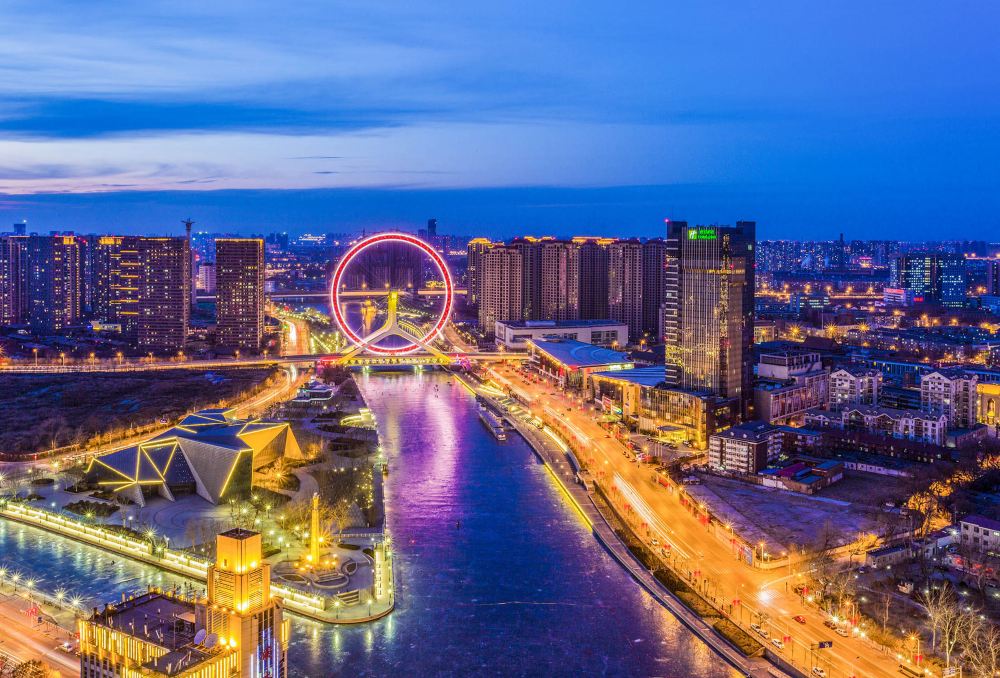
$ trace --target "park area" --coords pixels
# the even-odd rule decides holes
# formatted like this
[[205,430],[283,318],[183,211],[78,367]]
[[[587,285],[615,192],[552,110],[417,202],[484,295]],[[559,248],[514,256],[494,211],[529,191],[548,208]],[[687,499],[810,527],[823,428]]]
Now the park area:
[[280,376],[277,368],[209,370],[185,369],[122,373],[0,374],[0,390],[5,404],[0,413],[0,456],[7,458],[75,445],[95,445],[109,443],[133,431],[169,423],[188,411],[220,406],[243,399],[273,383]]

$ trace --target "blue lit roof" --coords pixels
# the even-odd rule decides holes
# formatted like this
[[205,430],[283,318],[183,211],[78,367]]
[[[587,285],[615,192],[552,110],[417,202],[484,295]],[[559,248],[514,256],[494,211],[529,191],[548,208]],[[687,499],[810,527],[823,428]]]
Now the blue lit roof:
[[598,372],[591,376],[613,379],[625,382],[638,384],[642,386],[653,387],[665,381],[665,369],[663,365],[658,366],[638,367],[634,369]]
[[568,367],[583,368],[617,364],[623,364],[632,365],[624,352],[617,351],[587,343],[568,339],[537,339],[529,341],[536,348],[558,362]]

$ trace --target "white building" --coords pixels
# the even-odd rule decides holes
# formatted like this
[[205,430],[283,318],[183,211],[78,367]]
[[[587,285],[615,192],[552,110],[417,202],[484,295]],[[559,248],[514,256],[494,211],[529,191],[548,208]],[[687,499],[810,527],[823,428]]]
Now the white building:
[[984,551],[1000,551],[1000,521],[993,520],[979,515],[971,515],[959,520],[961,544],[970,546],[973,550]]
[[944,445],[948,428],[946,416],[942,413],[926,412],[864,405],[846,407],[840,410],[811,410],[805,413],[805,426],[812,428],[833,428],[882,434],[904,439],[919,441],[937,445]]
[[776,459],[780,455],[783,435],[780,429],[765,422],[753,421],[732,427],[721,433],[709,437],[709,466],[715,470],[747,474],[754,474],[766,467],[767,463]]
[[978,377],[955,368],[937,370],[922,377],[920,382],[921,402],[922,409],[933,412],[943,412],[947,418],[950,428],[971,428],[976,425],[978,397],[977,391]]
[[877,405],[879,400],[879,392],[882,382],[882,373],[878,370],[851,365],[845,365],[831,372],[829,389],[830,407],[835,410],[852,405]]
[[533,340],[558,338],[572,340],[604,347],[623,347],[627,345],[629,330],[627,323],[605,320],[589,320],[561,321],[547,320],[505,321],[497,320],[494,325],[496,346],[505,350],[516,351],[527,351],[527,342]]

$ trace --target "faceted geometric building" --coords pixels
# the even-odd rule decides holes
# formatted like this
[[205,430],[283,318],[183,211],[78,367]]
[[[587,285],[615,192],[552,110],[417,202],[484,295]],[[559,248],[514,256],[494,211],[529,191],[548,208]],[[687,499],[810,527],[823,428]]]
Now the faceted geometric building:
[[124,494],[138,505],[145,506],[145,496],[154,492],[172,501],[177,494],[195,493],[215,505],[229,497],[245,496],[251,489],[253,472],[283,457],[301,458],[301,451],[289,425],[283,422],[235,419],[232,410],[208,409],[185,417],[178,426],[146,442],[93,459],[87,472],[87,480]]

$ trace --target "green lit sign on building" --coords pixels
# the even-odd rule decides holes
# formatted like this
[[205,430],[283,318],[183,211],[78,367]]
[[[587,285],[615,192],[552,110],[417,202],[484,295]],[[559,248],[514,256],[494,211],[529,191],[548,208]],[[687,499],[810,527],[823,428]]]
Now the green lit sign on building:
[[715,229],[709,228],[688,228],[688,240],[713,240],[717,239],[717,233]]

